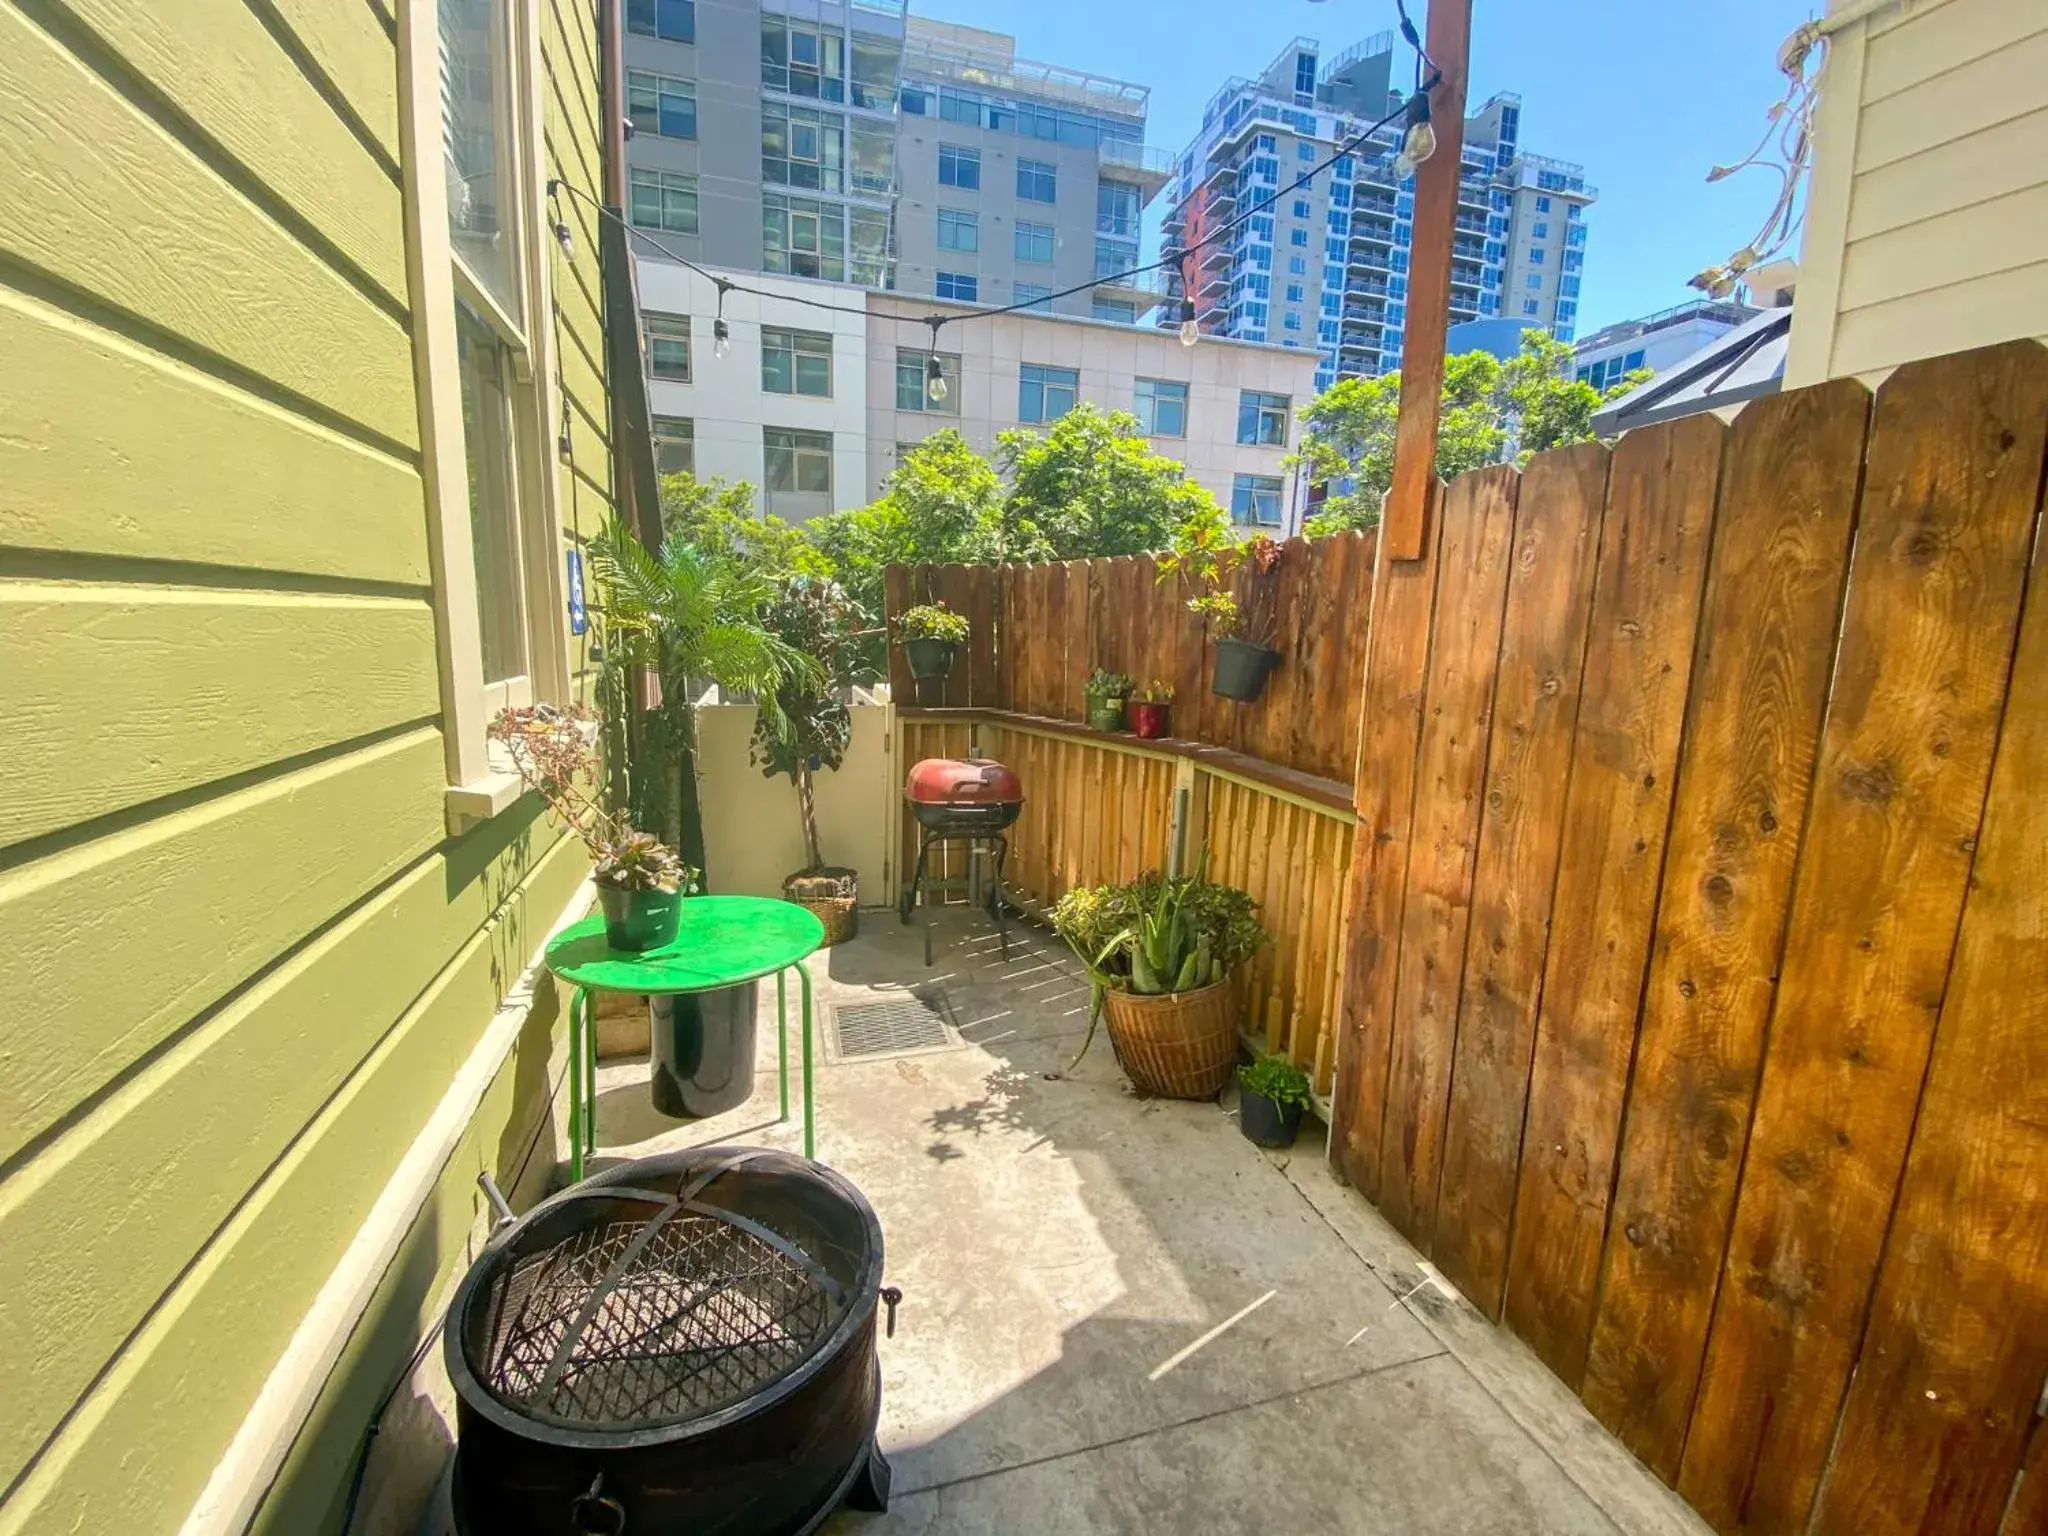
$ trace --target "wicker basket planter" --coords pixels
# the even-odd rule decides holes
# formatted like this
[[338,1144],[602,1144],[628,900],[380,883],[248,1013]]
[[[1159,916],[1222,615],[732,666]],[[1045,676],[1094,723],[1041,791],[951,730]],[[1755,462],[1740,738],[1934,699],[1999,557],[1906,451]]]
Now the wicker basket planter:
[[827,867],[819,870],[800,872],[787,876],[782,884],[783,898],[811,911],[824,924],[825,934],[822,947],[829,947],[854,937],[857,932],[857,873],[842,867]]
[[1117,990],[1107,992],[1104,1002],[1108,1032],[1119,1063],[1139,1092],[1153,1096],[1192,1100],[1213,1099],[1226,1083],[1235,1062],[1237,1047],[1235,986],[1229,979],[1186,994],[1143,995]]

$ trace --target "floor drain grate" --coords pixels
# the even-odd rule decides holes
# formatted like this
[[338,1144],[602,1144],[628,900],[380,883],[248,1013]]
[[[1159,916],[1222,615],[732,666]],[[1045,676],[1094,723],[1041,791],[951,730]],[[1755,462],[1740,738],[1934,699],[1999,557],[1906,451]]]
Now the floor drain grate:
[[833,1009],[833,1030],[838,1058],[859,1059],[945,1049],[954,1044],[943,1008],[924,998],[912,996],[890,1002],[843,1005]]

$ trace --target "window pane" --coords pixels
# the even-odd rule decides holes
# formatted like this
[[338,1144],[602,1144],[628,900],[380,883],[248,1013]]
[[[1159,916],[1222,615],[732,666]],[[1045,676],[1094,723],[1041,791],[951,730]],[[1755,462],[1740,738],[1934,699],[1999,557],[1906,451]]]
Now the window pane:
[[528,672],[513,462],[511,405],[505,387],[507,366],[503,346],[494,332],[465,305],[457,304],[457,327],[465,453],[484,682],[491,684],[524,675]]
[[498,186],[499,168],[511,164],[500,112],[510,97],[505,74],[508,55],[505,30],[508,9],[492,0],[438,0],[441,98],[451,240],[457,253],[486,289],[512,313],[519,307],[512,248],[514,232],[501,227],[499,209],[512,198],[513,188]]
[[796,391],[800,394],[822,397],[829,397],[831,390],[830,356],[821,357],[805,353],[798,355],[796,361]]
[[655,415],[651,419],[658,472],[664,475],[681,471],[694,473],[694,422],[689,419]]

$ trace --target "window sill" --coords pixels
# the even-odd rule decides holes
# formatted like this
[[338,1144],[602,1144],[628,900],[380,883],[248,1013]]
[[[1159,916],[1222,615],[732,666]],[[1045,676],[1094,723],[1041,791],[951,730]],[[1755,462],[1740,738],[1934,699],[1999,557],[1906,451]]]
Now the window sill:
[[452,835],[460,835],[475,829],[518,801],[526,789],[518,774],[509,770],[494,770],[468,783],[448,786],[444,792],[444,811],[448,831]]

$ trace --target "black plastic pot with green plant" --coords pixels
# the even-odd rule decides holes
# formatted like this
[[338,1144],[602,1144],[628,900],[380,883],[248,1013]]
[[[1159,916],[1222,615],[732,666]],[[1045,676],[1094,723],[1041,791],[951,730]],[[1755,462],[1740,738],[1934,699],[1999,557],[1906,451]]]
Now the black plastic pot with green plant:
[[1239,1125],[1245,1137],[1258,1145],[1271,1148],[1289,1148],[1296,1139],[1303,1113],[1311,1101],[1309,1080],[1287,1055],[1277,1053],[1260,1055],[1253,1063],[1239,1068]]
[[1213,693],[1242,702],[1256,702],[1282,656],[1273,643],[1278,634],[1278,572],[1282,547],[1262,534],[1240,544],[1213,502],[1191,513],[1175,530],[1169,550],[1158,558],[1159,579],[1178,578],[1196,591],[1186,604],[1218,643],[1211,684]]
[[944,601],[910,607],[897,618],[896,641],[903,647],[907,664],[913,678],[919,682],[940,680],[951,674],[958,649],[969,639],[970,627],[967,616],[951,611]]
[[1133,681],[1128,675],[1097,668],[1084,684],[1087,720],[1092,728],[1107,732],[1122,732],[1125,728],[1126,704],[1133,690]]

